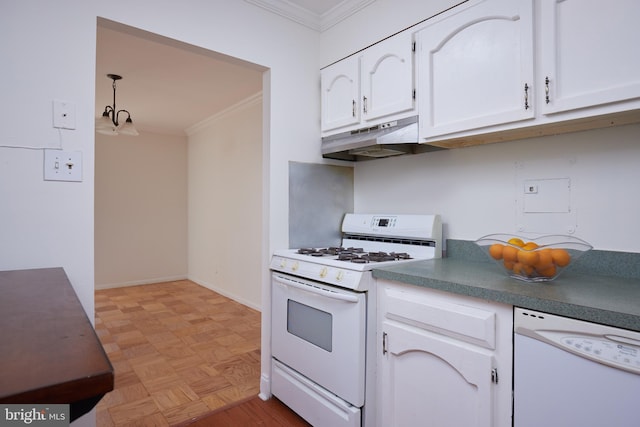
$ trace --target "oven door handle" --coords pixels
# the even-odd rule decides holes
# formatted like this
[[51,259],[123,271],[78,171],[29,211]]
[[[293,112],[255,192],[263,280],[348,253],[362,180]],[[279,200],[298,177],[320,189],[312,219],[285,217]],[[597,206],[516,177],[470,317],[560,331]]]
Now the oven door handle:
[[286,278],[278,276],[274,276],[274,281],[275,281],[282,285],[291,287],[299,289],[303,291],[337,300],[353,303],[358,303],[358,297],[354,295],[350,295],[328,290],[322,288],[304,284],[291,279]]

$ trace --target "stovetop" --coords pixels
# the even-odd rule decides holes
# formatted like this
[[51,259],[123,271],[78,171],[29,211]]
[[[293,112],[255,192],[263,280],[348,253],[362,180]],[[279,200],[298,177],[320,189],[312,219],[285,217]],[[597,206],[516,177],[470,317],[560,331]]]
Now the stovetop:
[[371,280],[370,270],[400,263],[414,261],[421,259],[427,259],[428,257],[415,258],[406,253],[353,251],[353,248],[348,248],[344,251],[335,252],[333,248],[307,248],[303,249],[291,249],[275,251],[271,260],[270,270],[289,274],[352,290],[363,291],[368,290]]
[[333,257],[335,260],[360,264],[384,262],[414,259],[406,252],[365,251],[363,247],[351,247],[347,248],[341,247],[329,247],[327,248],[302,248],[297,250],[297,254],[307,255],[313,257]]
[[354,290],[366,290],[371,277],[370,270],[400,263],[441,257],[442,231],[439,215],[407,215],[345,214],[342,225],[342,239],[339,247],[287,249],[274,251],[270,267],[273,271],[291,274],[299,277]]

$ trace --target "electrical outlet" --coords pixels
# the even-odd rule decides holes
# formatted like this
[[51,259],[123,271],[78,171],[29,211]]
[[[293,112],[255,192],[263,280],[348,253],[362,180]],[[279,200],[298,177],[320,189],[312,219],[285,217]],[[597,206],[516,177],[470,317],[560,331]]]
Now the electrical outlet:
[[71,181],[78,182],[82,181],[82,153],[79,151],[72,152],[50,149],[46,149],[44,152],[44,180],[55,181]]
[[72,129],[76,129],[75,104],[67,101],[57,100],[53,100],[53,127],[55,128]]

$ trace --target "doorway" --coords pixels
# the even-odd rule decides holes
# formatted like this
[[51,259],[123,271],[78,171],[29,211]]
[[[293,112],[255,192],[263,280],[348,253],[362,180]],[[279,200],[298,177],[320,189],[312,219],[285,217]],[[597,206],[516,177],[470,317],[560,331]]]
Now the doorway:
[[[230,271],[237,267],[227,254],[230,247],[262,236],[262,98],[263,67],[105,19],[98,19],[96,51],[96,116],[100,115],[113,98],[112,82],[105,75],[113,72],[124,77],[117,82],[117,109],[127,109],[140,133],[137,137],[96,135],[95,218],[95,282],[98,289],[188,278],[256,308],[260,300],[260,278],[238,276]],[[260,254],[257,255],[255,272],[260,270]],[[250,266],[240,272],[254,270]],[[255,289],[245,288],[249,282]]]

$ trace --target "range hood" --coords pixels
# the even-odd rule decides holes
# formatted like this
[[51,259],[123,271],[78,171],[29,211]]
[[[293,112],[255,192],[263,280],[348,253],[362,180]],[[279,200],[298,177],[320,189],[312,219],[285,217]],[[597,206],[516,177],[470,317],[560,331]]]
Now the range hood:
[[418,143],[418,116],[383,123],[375,126],[342,133],[322,138],[321,148],[323,157],[332,159],[354,161],[371,160],[379,158],[441,150],[441,148]]

